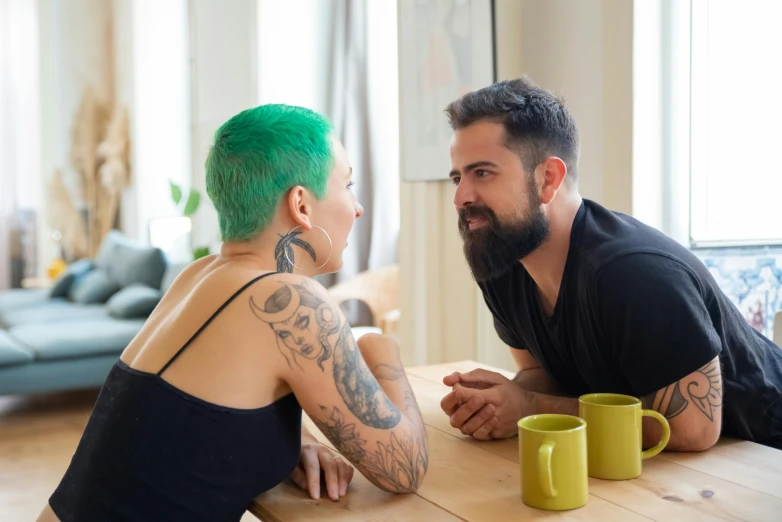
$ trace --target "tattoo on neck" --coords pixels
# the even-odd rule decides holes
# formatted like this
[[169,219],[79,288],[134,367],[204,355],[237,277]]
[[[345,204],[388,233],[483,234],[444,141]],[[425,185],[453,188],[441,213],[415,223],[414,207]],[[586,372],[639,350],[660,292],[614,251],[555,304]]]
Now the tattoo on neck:
[[294,268],[295,260],[295,256],[293,248],[294,245],[304,249],[311,257],[313,261],[316,261],[316,253],[309,243],[297,237],[302,232],[291,232],[285,235],[280,235],[280,239],[275,248],[275,258],[278,272],[285,273],[292,273]]
[[643,408],[657,410],[668,419],[672,419],[682,413],[687,407],[691,403],[712,422],[714,418],[714,411],[722,405],[722,386],[719,360],[714,360],[702,367],[691,375],[674,383],[659,391],[648,395],[642,398]]

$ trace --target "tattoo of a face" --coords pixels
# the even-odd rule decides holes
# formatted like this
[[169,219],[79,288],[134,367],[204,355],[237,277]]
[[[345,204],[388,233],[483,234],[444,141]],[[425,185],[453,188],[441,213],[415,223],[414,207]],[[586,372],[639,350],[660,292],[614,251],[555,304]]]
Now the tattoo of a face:
[[402,415],[397,408],[387,397],[362,358],[354,340],[348,323],[340,324],[338,311],[314,293],[306,283],[298,284],[284,284],[267,299],[262,308],[250,296],[250,308],[257,317],[267,323],[276,334],[278,348],[291,368],[293,363],[304,371],[298,359],[315,360],[321,371],[325,371],[324,362],[332,358],[334,379],[338,391],[351,412],[365,425],[383,429],[391,429],[399,423]]
[[664,415],[667,419],[671,419],[682,413],[687,407],[691,403],[703,413],[710,421],[714,421],[714,410],[722,406],[722,386],[720,372],[719,360],[717,359],[704,366],[686,378],[676,382],[657,392],[648,395],[642,398],[643,407],[647,409],[653,409]]
[[313,261],[316,261],[316,253],[309,243],[297,237],[302,232],[291,232],[285,235],[280,235],[280,239],[275,248],[275,258],[278,272],[285,273],[292,273],[294,268],[295,260],[295,254],[292,246],[297,246],[305,250],[311,257]]
[[299,357],[309,360],[316,360],[321,371],[325,371],[323,363],[332,356],[332,348],[329,336],[339,331],[339,317],[330,305],[313,294],[305,285],[283,285],[268,298],[262,308],[250,297],[250,308],[256,316],[263,321],[267,322],[276,335],[278,348],[291,368],[291,360],[300,368]]
[[401,438],[392,432],[389,445],[378,442],[375,452],[366,448],[366,440],[362,439],[353,423],[346,423],[342,413],[336,406],[329,411],[325,406],[320,406],[324,419],[313,419],[314,423],[334,445],[339,452],[360,468],[367,478],[380,488],[400,493],[411,492],[417,489],[428,467],[428,452],[421,442],[426,443],[425,431],[422,437]]

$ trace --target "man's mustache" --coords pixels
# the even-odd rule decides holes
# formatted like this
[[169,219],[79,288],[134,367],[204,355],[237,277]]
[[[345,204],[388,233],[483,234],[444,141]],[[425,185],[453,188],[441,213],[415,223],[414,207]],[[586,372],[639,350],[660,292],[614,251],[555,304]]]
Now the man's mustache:
[[493,211],[487,207],[481,206],[470,206],[458,210],[460,226],[468,229],[468,220],[479,218],[484,218],[491,226],[495,221],[495,216]]

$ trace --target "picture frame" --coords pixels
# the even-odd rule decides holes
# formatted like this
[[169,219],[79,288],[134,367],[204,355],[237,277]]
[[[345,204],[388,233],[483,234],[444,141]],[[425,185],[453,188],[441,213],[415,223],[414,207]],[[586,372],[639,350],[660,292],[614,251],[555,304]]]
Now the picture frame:
[[440,181],[449,179],[450,165],[449,150],[452,132],[444,111],[448,104],[467,93],[488,86],[496,81],[495,26],[495,0],[399,0],[398,9],[399,29],[400,165],[402,181]]

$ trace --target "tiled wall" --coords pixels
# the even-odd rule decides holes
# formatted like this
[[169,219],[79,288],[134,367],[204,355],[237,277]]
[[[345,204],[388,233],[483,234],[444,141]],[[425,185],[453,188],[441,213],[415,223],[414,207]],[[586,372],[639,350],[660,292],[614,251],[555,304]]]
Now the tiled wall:
[[749,247],[718,249],[696,249],[692,252],[702,260],[715,278],[720,287],[737,306],[741,313],[754,328],[771,339],[774,314],[782,309],[782,246]]

